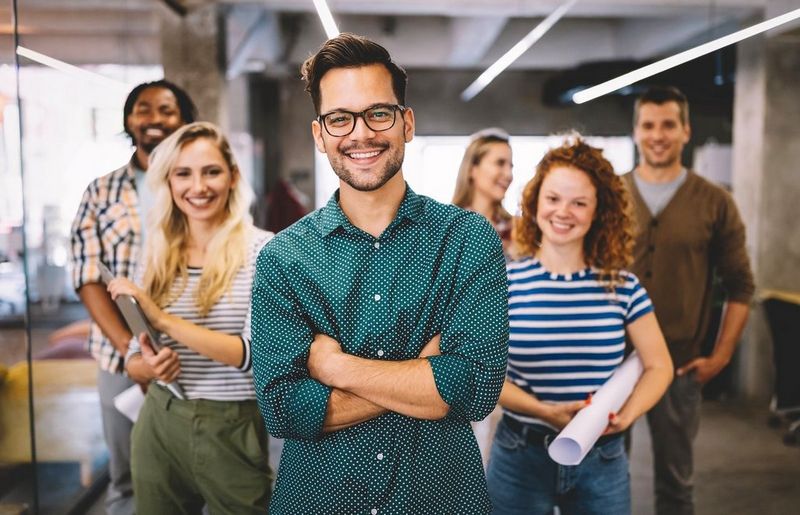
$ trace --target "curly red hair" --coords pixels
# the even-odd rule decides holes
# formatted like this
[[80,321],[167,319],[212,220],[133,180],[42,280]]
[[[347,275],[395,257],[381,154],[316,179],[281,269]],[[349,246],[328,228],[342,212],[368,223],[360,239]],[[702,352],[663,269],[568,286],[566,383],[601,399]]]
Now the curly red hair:
[[550,150],[537,165],[536,173],[524,188],[521,205],[521,216],[515,219],[513,234],[514,250],[518,257],[535,255],[543,233],[536,223],[540,191],[544,180],[550,171],[559,166],[566,166],[578,169],[587,174],[596,190],[597,204],[592,225],[584,238],[583,247],[584,259],[588,265],[600,269],[602,279],[612,285],[620,282],[619,271],[627,268],[632,262],[634,241],[632,207],[628,191],[621,178],[615,174],[613,167],[599,149],[591,146],[577,135],[566,139],[562,146]]

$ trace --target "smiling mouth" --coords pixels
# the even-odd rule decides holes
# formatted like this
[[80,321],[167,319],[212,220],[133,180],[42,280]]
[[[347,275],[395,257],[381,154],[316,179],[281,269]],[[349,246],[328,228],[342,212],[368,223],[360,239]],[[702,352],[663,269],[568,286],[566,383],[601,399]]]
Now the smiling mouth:
[[366,160],[374,158],[381,154],[383,152],[382,148],[377,150],[366,151],[350,152],[345,152],[345,155],[351,159],[356,160]]
[[562,232],[570,231],[573,226],[573,224],[569,224],[561,222],[553,221],[550,222],[551,226],[557,231]]
[[213,201],[214,197],[197,197],[193,198],[186,198],[186,201],[191,205],[198,207],[205,207]]
[[145,136],[156,137],[163,137],[166,135],[166,131],[162,129],[158,128],[147,128],[144,132]]

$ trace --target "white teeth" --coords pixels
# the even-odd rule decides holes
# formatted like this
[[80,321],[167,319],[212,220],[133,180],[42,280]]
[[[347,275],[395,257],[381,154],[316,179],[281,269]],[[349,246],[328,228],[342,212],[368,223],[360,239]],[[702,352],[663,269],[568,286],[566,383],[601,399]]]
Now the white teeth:
[[213,199],[213,197],[206,197],[204,198],[189,198],[185,199],[191,204],[197,206],[203,206],[209,204]]
[[550,223],[556,228],[565,230],[571,228],[571,224],[560,223],[554,221]]
[[353,153],[349,154],[350,157],[354,159],[365,159],[377,156],[381,152],[379,151],[371,151],[373,152],[357,153]]
[[156,129],[150,128],[152,129],[147,129],[145,132],[146,135],[155,136],[160,136],[164,135],[164,131],[160,129]]

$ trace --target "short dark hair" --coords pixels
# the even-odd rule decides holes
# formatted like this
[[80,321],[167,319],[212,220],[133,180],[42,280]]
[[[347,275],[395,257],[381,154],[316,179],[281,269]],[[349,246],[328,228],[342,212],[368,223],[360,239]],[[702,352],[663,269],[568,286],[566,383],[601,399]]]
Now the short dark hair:
[[196,119],[198,115],[197,108],[186,91],[172,82],[164,79],[143,83],[136,86],[129,94],[125,102],[123,112],[123,126],[126,133],[134,141],[136,140],[127,125],[127,118],[132,112],[135,104],[142,92],[147,89],[154,88],[161,88],[169,90],[173,93],[176,98],[181,116],[181,118],[185,124],[193,123]]
[[678,89],[672,86],[653,86],[648,89],[640,96],[635,101],[633,122],[635,127],[638,121],[638,115],[640,107],[644,104],[650,103],[658,105],[662,105],[668,102],[676,102],[679,107],[681,120],[684,126],[689,126],[689,106],[687,97]]
[[394,93],[400,104],[405,105],[405,94],[407,82],[407,73],[399,66],[393,62],[387,50],[382,46],[364,37],[349,33],[343,33],[325,42],[316,54],[309,57],[301,67],[301,75],[306,84],[306,89],[311,95],[316,113],[320,115],[320,82],[325,73],[335,68],[352,68],[375,64],[382,64],[389,72],[392,78],[392,85]]

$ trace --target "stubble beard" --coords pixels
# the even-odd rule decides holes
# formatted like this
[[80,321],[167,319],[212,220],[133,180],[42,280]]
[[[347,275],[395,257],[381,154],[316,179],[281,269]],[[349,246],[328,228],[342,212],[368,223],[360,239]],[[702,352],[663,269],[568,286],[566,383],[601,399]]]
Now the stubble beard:
[[349,186],[358,191],[367,192],[378,190],[393,178],[401,169],[404,158],[404,148],[399,148],[392,152],[388,161],[380,170],[372,173],[365,177],[365,173],[355,172],[348,168],[343,161],[347,158],[340,153],[330,159],[330,164],[338,178]]

